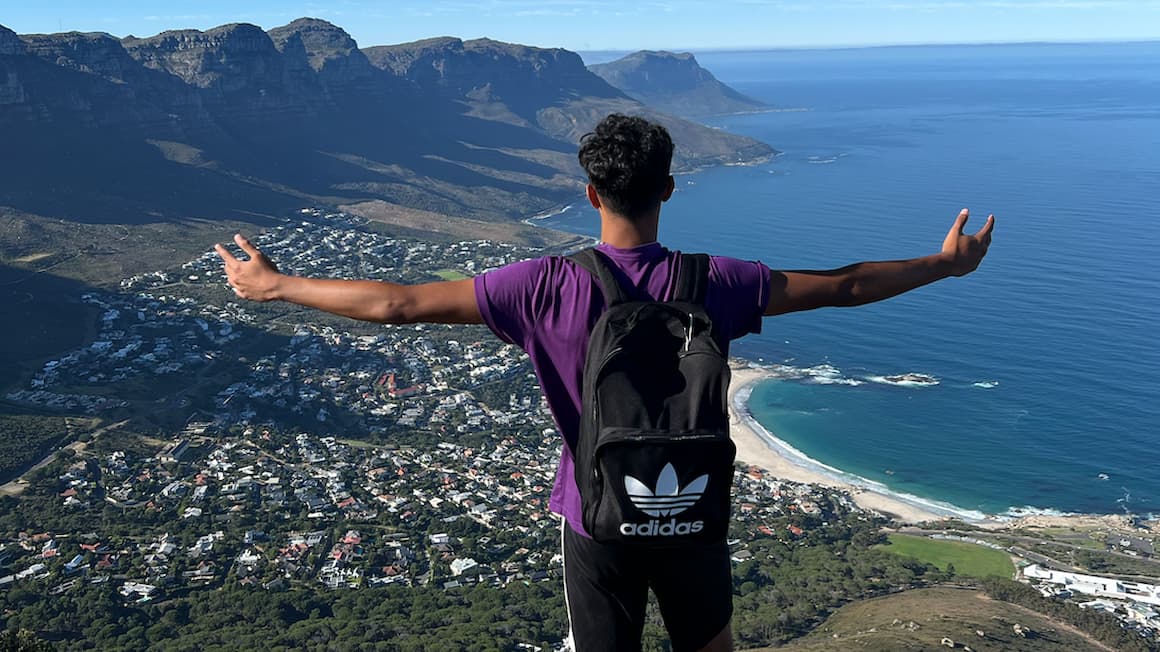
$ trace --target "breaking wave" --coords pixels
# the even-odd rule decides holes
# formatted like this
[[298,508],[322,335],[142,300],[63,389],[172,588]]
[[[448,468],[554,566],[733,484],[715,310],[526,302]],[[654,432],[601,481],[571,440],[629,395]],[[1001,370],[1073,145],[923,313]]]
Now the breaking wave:
[[845,374],[842,370],[828,363],[806,367],[799,367],[783,364],[777,364],[761,367],[771,373],[773,377],[785,380],[794,380],[809,384],[859,386],[867,382],[904,387],[929,387],[939,385],[941,381],[933,375],[914,372],[892,375],[871,374],[854,376]]
[[524,220],[525,223],[529,223],[533,221],[538,221],[561,215],[574,208],[575,204],[569,204],[562,207],[552,209],[530,216]]
[[903,374],[889,375],[883,376],[879,375],[867,376],[866,380],[877,383],[905,387],[927,387],[939,385],[941,380],[931,375],[919,373],[905,373]]

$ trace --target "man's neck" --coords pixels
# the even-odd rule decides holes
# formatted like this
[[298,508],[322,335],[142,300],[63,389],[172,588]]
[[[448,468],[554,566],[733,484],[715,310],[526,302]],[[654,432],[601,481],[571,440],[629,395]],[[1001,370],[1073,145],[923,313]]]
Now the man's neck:
[[657,241],[659,210],[654,214],[633,220],[601,208],[601,231],[600,238],[602,242],[617,248],[625,249],[632,248]]

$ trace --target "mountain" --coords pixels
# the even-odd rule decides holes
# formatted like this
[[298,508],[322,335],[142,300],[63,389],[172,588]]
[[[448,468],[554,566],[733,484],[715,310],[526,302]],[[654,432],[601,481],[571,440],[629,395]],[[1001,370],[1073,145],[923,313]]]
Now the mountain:
[[741,94],[718,80],[707,70],[699,65],[692,53],[675,53],[664,51],[639,51],[612,62],[588,66],[589,70],[631,97],[657,110],[689,118],[699,118],[713,115],[759,111],[770,108],[767,104]]
[[576,53],[490,41],[445,38],[363,49],[342,29],[325,21],[305,18],[267,32],[249,23],[224,25],[206,31],[178,30],[143,38],[83,33],[20,36],[0,26],[0,139],[7,153],[0,165],[0,210],[98,224],[247,219],[309,204],[385,206],[423,216],[435,214],[489,221],[524,217],[578,197],[581,173],[575,158],[576,142],[606,113],[617,111],[647,115],[669,126],[678,144],[675,165],[678,169],[759,159],[774,153],[767,145],[659,113],[622,93],[586,69]]
[[630,98],[587,69],[578,54],[566,50],[536,48],[482,39],[467,41],[444,37],[399,45],[370,48],[365,51],[373,64],[453,103],[467,107],[468,116],[530,129],[567,145],[563,151],[568,166],[557,163],[558,168],[579,176],[575,161],[575,144],[607,114],[615,112],[638,114],[662,123],[670,130],[676,144],[674,167],[680,171],[708,165],[757,160],[775,153],[768,146],[748,138],[722,132],[662,112]]

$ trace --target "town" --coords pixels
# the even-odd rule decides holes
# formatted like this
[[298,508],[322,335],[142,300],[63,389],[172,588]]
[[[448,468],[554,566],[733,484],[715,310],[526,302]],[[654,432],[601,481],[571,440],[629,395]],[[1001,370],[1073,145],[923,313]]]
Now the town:
[[[24,388],[9,392],[4,399],[41,408],[96,415],[109,422],[153,414],[152,431],[130,440],[113,430],[60,453],[27,483],[24,499],[39,496],[46,508],[22,524],[18,537],[0,544],[0,590],[24,585],[57,596],[82,584],[114,583],[125,605],[231,584],[257,591],[280,591],[302,586],[345,591],[392,584],[456,589],[467,585],[560,580],[559,521],[546,509],[561,443],[524,354],[479,327],[365,325],[291,307],[239,303],[225,287],[219,258],[211,251],[174,269],[125,278],[120,293],[89,293],[83,299],[100,311],[98,331],[90,344],[45,363]],[[364,221],[339,213],[305,208],[299,218],[253,239],[283,270],[310,276],[387,278],[409,282],[466,277],[543,251],[489,241],[432,244],[379,233]],[[841,491],[777,480],[756,467],[737,466],[735,481],[735,522],[729,543],[735,564],[752,560],[751,542],[773,538],[791,544],[816,528],[844,518],[882,519],[861,510]],[[1048,595],[1114,613],[1146,637],[1160,630],[1160,590],[1156,586],[1051,570],[1041,560],[981,537],[976,543],[1002,548],[1025,561],[1021,575]],[[1139,538],[1129,546],[1141,559],[1154,557],[1151,539]]]
[[[177,587],[204,587],[230,580],[256,589],[277,590],[296,582],[315,582],[332,589],[390,584],[458,586],[481,581],[501,586],[513,581],[539,581],[559,576],[558,523],[545,509],[560,444],[548,427],[538,447],[516,438],[501,439],[492,446],[470,447],[444,441],[430,450],[392,449],[301,434],[291,436],[247,426],[238,437],[212,437],[209,424],[194,424],[153,456],[134,460],[120,450],[96,459],[76,460],[57,478],[59,506],[70,511],[100,511],[110,504],[130,523],[146,513],[162,524],[146,536],[122,537],[98,530],[82,534],[29,531],[4,549],[9,566],[25,561],[22,571],[0,578],[0,587],[27,580],[46,580],[58,594],[80,581],[105,582],[115,577],[126,601],[147,601]],[[842,496],[832,497],[811,486],[787,483],[766,476],[759,469],[737,469],[738,539],[733,541],[735,561],[747,560],[746,539],[762,536],[801,537],[801,527],[775,533],[767,523],[792,512],[825,517],[853,509]]]

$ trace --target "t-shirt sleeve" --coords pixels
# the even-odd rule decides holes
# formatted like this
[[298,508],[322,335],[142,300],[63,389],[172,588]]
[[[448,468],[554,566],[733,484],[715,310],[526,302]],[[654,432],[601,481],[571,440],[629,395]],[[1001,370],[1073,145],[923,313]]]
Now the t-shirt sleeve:
[[770,269],[761,262],[747,261],[727,257],[715,256],[711,258],[709,289],[706,298],[706,309],[713,318],[719,333],[726,335],[728,339],[735,339],[750,333],[761,333],[762,320],[770,295]]
[[537,288],[541,283],[541,277],[545,269],[543,258],[514,263],[479,275],[474,278],[475,295],[478,307],[485,323],[502,341],[526,348],[525,344],[532,333],[539,316],[537,303]]

